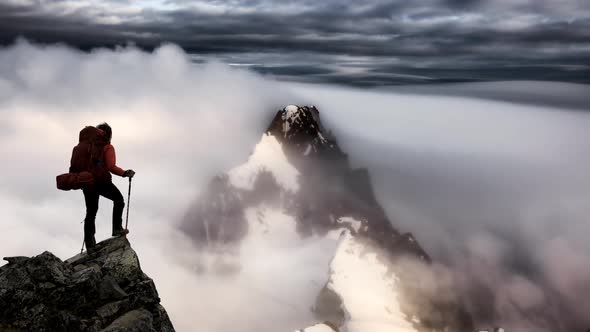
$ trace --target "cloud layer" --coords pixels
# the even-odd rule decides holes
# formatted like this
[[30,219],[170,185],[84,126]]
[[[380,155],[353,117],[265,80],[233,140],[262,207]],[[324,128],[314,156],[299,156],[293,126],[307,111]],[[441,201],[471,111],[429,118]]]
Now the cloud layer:
[[[22,42],[17,45],[0,51],[0,152],[4,157],[0,170],[4,176],[0,177],[0,256],[36,255],[48,249],[64,260],[76,254],[82,244],[84,201],[81,191],[63,192],[55,189],[55,176],[67,171],[72,147],[76,145],[79,129],[106,121],[113,127],[113,139],[119,167],[135,169],[130,206],[130,239],[141,260],[143,270],[156,281],[161,298],[178,331],[234,331],[237,324],[245,331],[293,330],[315,323],[309,307],[327,277],[330,248],[337,244],[310,238],[288,247],[253,243],[244,248],[251,254],[236,262],[236,257],[210,257],[198,251],[177,229],[178,223],[192,202],[213,176],[245,161],[283,101],[292,99],[292,93],[272,81],[264,80],[255,74],[216,63],[193,67],[186,53],[176,46],[166,45],[148,54],[133,47],[84,53],[61,46],[43,47]],[[198,275],[197,266],[206,259],[221,259],[223,264],[236,264],[243,269],[239,276]],[[110,237],[111,202],[101,198],[97,224],[97,241]],[[114,182],[126,196],[127,180],[115,176]],[[293,266],[310,266],[295,272]],[[270,252],[274,255],[260,259]]]
[[101,46],[113,46],[130,42],[151,49],[164,42],[176,43],[195,56],[197,61],[213,56],[226,62],[250,66],[255,70],[294,80],[329,82],[366,86],[398,84],[490,80],[551,80],[588,83],[590,68],[590,4],[583,0],[551,1],[519,0],[515,1],[447,0],[429,0],[420,2],[371,0],[356,1],[353,6],[344,0],[306,1],[237,0],[233,1],[194,0],[106,1],[55,1],[11,0],[0,5],[0,42],[10,43],[19,35],[42,42],[63,42],[86,50]]
[[[480,328],[503,325],[509,331],[574,331],[587,329],[590,323],[586,313],[590,309],[582,300],[590,295],[587,285],[590,281],[589,245],[587,239],[590,208],[590,181],[587,175],[590,146],[590,117],[588,113],[465,98],[406,94],[400,95],[300,85],[294,90],[306,100],[318,105],[328,126],[334,130],[356,165],[369,168],[378,197],[396,226],[403,231],[411,231],[436,261],[446,264]],[[502,83],[496,92],[515,88],[509,83]],[[536,84],[529,81],[529,85],[533,90]]]
[[[379,199],[400,231],[412,231],[423,246],[455,278],[479,323],[552,331],[569,331],[590,326],[584,299],[589,297],[587,286],[590,281],[588,235],[590,142],[590,119],[587,113],[457,97],[401,94],[269,81],[251,72],[213,63],[193,66],[190,56],[178,47],[168,44],[148,54],[134,47],[85,53],[61,46],[45,47],[23,42],[0,51],[0,154],[7,157],[0,167],[0,205],[0,251],[3,256],[36,254],[48,249],[65,259],[75,253],[82,240],[83,199],[80,192],[57,192],[53,177],[65,170],[80,127],[106,120],[113,126],[119,166],[136,169],[131,205],[131,225],[133,242],[147,273],[155,278],[162,297],[179,331],[192,331],[197,325],[204,331],[234,331],[226,322],[229,314],[246,329],[287,330],[313,323],[307,307],[325,276],[326,247],[334,244],[310,239],[290,248],[249,247],[257,253],[276,252],[275,260],[246,260],[244,277],[216,279],[199,276],[194,270],[196,254],[188,241],[175,231],[175,224],[212,175],[244,162],[277,108],[293,103],[318,105],[327,128],[331,128],[356,165],[369,167]],[[108,237],[110,204],[102,200],[98,221],[98,239]],[[126,181],[116,178],[116,184],[125,192]],[[251,306],[252,302],[262,304],[264,311]],[[296,270],[293,266],[319,267]]]

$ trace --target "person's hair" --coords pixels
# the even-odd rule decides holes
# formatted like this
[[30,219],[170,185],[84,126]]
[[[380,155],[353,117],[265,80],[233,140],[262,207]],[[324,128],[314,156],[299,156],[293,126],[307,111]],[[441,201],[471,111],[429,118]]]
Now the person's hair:
[[108,123],[105,122],[98,125],[97,128],[103,130],[107,136],[108,140],[110,141],[112,137],[112,130]]

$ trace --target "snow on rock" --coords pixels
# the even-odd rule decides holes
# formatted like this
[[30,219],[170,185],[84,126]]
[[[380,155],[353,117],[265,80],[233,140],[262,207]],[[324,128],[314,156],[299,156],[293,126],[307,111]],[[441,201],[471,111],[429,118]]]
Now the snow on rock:
[[340,217],[339,219],[338,217],[337,223],[341,224],[348,225],[353,228],[357,234],[363,224],[363,222],[354,218],[350,217]]
[[340,239],[345,233],[347,230],[347,229],[342,227],[342,228],[333,229],[327,232],[325,236],[325,238],[329,239],[336,240]]
[[268,127],[267,132],[275,136],[282,143],[289,147],[289,155],[293,155],[311,157],[317,156],[326,152],[340,154],[339,149],[334,139],[328,133],[324,134],[320,119],[319,110],[313,106],[304,106],[290,105],[278,111]]
[[288,106],[284,108],[284,111],[282,119],[283,121],[283,131],[286,136],[288,134],[287,133],[290,129],[290,123],[293,123],[297,121],[299,117],[299,107],[295,105],[288,105]]
[[319,324],[300,330],[294,332],[335,332],[336,330],[329,326],[325,324]]
[[346,316],[345,327],[347,332],[417,332],[411,322],[401,310],[398,300],[397,279],[379,259],[376,253],[355,238],[350,232],[346,231],[339,246],[330,266],[330,277],[327,287],[335,293],[340,299]]
[[306,149],[303,154],[304,156],[308,156],[312,150],[312,148],[313,148],[311,144],[308,144],[306,148]]
[[246,163],[230,170],[228,174],[232,185],[238,188],[248,190],[253,190],[255,181],[261,171],[267,171],[271,173],[279,185],[285,189],[294,192],[298,191],[299,187],[298,181],[299,171],[293,166],[289,162],[282,149],[281,143],[272,135],[264,134],[256,146],[254,151]]
[[297,112],[299,108],[299,106],[295,105],[287,105],[284,110],[290,114],[293,114]]
[[284,116],[285,119],[290,119],[295,120],[295,117],[298,116],[299,106],[295,105],[289,105],[284,108],[285,115]]

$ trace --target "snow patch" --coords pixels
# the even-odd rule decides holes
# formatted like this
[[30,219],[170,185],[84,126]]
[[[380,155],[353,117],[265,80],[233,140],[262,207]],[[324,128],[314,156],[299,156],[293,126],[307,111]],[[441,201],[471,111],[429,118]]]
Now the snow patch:
[[296,105],[288,105],[288,106],[284,108],[283,115],[282,114],[283,126],[283,132],[286,137],[287,133],[290,129],[290,124],[296,122],[299,118],[300,114],[299,111],[299,107]]
[[290,116],[297,112],[299,108],[297,105],[289,105],[284,108],[284,111]]
[[349,225],[354,229],[357,234],[363,224],[363,222],[354,218],[350,217],[340,217],[339,219],[338,217],[337,223],[341,224],[345,224]]
[[401,309],[398,300],[396,276],[389,273],[387,267],[380,262],[377,255],[351,235],[347,230],[330,265],[330,279],[327,286],[339,296],[342,302],[342,308],[346,314],[346,332],[417,332]]
[[308,144],[306,148],[306,149],[303,154],[304,156],[308,156],[312,149],[312,145],[310,144]]
[[333,229],[327,232],[325,236],[327,238],[333,240],[338,240],[344,235],[347,230],[348,229],[343,228],[339,228],[337,229]]
[[294,192],[298,191],[299,187],[298,181],[299,173],[297,169],[289,163],[284,153],[280,142],[273,135],[264,134],[246,163],[234,168],[228,172],[230,183],[235,187],[247,190],[253,190],[255,182],[260,172],[265,170],[271,173],[279,185],[285,189]]
[[327,325],[323,324],[318,324],[311,327],[302,330],[294,331],[297,332],[334,332],[334,330],[332,328]]

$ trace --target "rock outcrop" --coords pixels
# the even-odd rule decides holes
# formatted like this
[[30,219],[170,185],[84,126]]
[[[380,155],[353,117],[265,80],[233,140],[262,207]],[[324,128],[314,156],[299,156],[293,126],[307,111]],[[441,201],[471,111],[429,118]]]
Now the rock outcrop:
[[9,263],[0,268],[0,332],[136,332],[174,332],[173,326],[165,310],[160,304],[160,300],[154,282],[141,269],[138,257],[125,237],[107,239],[99,244],[91,254],[83,253],[63,261],[48,251],[34,257],[8,257],[3,259]]

